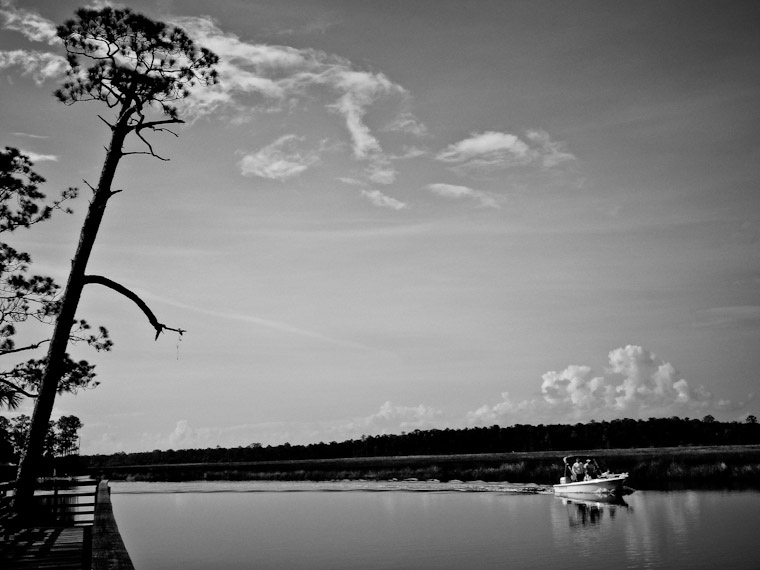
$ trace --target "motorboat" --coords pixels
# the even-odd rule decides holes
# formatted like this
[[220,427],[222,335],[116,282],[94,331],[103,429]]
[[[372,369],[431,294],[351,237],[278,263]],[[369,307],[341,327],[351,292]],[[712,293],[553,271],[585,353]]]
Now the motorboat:
[[596,495],[615,494],[619,495],[624,493],[624,485],[628,477],[628,473],[612,473],[608,471],[602,471],[595,459],[588,459],[585,464],[581,464],[581,468],[576,467],[580,460],[571,467],[568,462],[569,457],[563,457],[565,471],[558,484],[553,485],[555,494],[574,494],[579,493]]

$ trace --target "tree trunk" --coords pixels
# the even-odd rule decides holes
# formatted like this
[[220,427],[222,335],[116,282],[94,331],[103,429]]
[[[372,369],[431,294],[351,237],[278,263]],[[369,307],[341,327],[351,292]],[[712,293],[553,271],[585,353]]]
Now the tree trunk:
[[108,201],[112,194],[111,187],[122,152],[123,142],[129,131],[123,115],[122,120],[114,127],[99,181],[82,227],[78,245],[62,300],[48,352],[45,370],[36,400],[26,447],[18,469],[14,502],[14,511],[21,519],[31,511],[35,484],[40,472],[45,438],[59,383],[64,371],[63,366],[69,340],[85,281],[85,271]]

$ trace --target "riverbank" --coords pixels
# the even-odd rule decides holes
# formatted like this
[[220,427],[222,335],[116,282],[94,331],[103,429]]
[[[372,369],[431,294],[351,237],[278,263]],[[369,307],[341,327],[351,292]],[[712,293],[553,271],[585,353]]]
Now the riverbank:
[[687,447],[605,450],[580,450],[570,454],[566,452],[526,452],[495,454],[422,455],[406,456],[223,463],[194,463],[100,467],[93,473],[114,480],[144,481],[251,480],[311,481],[350,480],[387,481],[408,479],[446,481],[459,480],[468,481],[527,483],[550,485],[558,481],[563,472],[562,456],[567,455],[590,456],[601,458],[604,467],[616,472],[629,472],[629,484],[638,489],[760,487],[760,445],[738,446]]

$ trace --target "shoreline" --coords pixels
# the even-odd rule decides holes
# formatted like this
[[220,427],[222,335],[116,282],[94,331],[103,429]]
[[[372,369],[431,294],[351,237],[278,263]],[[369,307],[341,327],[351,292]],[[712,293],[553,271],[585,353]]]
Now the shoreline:
[[407,456],[226,463],[180,463],[174,464],[93,466],[88,470],[109,480],[182,482],[195,481],[303,481],[320,482],[348,480],[353,481],[432,481],[444,483],[464,481],[483,481],[486,485],[508,481],[531,481],[538,486],[552,486],[563,473],[562,457],[576,455],[600,458],[604,466],[615,472],[629,472],[629,484],[638,489],[691,488],[758,488],[760,480],[760,445],[745,446],[713,446],[697,448],[656,448],[613,450],[587,450],[572,452],[526,452],[498,454]]

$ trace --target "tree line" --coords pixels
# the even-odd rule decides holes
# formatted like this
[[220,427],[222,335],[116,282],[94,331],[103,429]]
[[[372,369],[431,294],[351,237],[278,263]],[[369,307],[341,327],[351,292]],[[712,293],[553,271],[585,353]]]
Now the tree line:
[[223,463],[428,455],[486,454],[490,453],[586,450],[760,444],[760,427],[755,416],[749,416],[745,422],[718,422],[710,415],[700,420],[674,417],[643,420],[619,419],[608,421],[571,424],[498,426],[449,429],[415,430],[409,433],[368,436],[341,442],[323,442],[305,445],[284,444],[275,446],[264,446],[254,443],[246,447],[166,450],[132,453],[121,452],[109,455],[94,455],[83,458],[90,468],[148,465],[164,465],[194,463]]
[[[65,415],[54,421],[49,421],[44,446],[44,456],[49,462],[58,457],[64,457],[79,454],[79,430],[84,426],[78,416],[70,415]],[[15,464],[20,460],[22,454],[26,447],[31,421],[31,417],[22,414],[10,419],[4,416],[0,416],[0,463]]]

